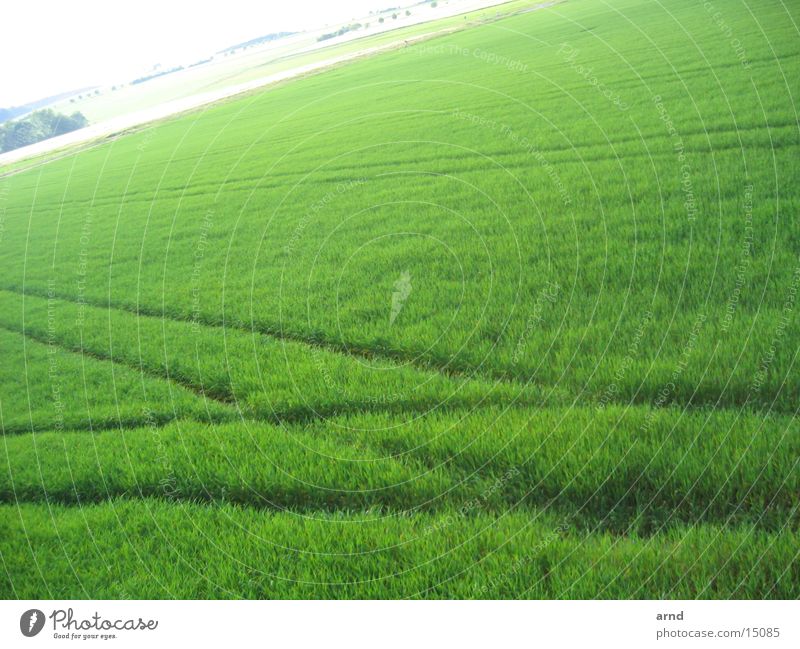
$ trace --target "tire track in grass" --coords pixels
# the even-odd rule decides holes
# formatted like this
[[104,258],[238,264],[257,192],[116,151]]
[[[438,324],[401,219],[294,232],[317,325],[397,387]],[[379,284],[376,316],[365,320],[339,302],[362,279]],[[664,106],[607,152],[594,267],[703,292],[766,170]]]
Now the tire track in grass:
[[22,335],[29,339],[76,355],[83,356],[102,362],[106,362],[136,371],[148,377],[160,380],[165,380],[190,391],[201,399],[207,399],[226,407],[236,406],[235,398],[231,396],[215,394],[204,391],[202,386],[198,386],[175,376],[171,376],[168,371],[160,373],[144,366],[138,366],[121,361],[110,354],[103,354],[78,346],[69,345],[28,330],[16,329],[0,323],[0,329],[13,333]]
[[[127,417],[100,419],[91,419],[91,431],[100,433],[115,430],[123,431],[146,426],[153,428],[161,428],[174,422],[180,418],[171,414],[151,413],[150,417]],[[23,436],[32,434],[31,425],[5,425],[0,433],[0,437],[5,436]],[[79,424],[74,425],[66,424],[59,427],[59,431],[65,433],[78,433],[87,431],[87,425]],[[56,429],[56,424],[52,422],[36,423],[35,434],[39,435]],[[211,413],[207,418],[213,423],[218,424],[230,422],[232,419]]]
[[493,503],[464,512],[464,504],[480,498],[480,493],[453,489],[458,495],[429,496],[427,500],[411,502],[410,497],[401,491],[384,498],[375,492],[361,499],[344,496],[323,496],[321,492],[279,489],[246,493],[242,490],[232,490],[222,493],[199,489],[190,493],[165,495],[163,484],[134,484],[124,489],[111,487],[104,493],[78,491],[83,485],[76,485],[72,492],[47,493],[40,485],[41,495],[33,495],[29,486],[20,494],[10,494],[6,490],[0,491],[0,507],[28,505],[34,506],[45,505],[77,510],[87,506],[103,506],[118,500],[134,502],[152,499],[175,506],[203,506],[211,509],[232,506],[266,514],[293,514],[301,520],[317,521],[330,516],[347,515],[356,523],[374,523],[378,521],[401,520],[411,515],[432,515],[440,519],[424,532],[430,534],[478,517],[491,517],[499,521],[510,515],[528,515],[533,522],[543,515],[556,516],[571,528],[587,538],[597,535],[605,535],[618,541],[631,538],[654,542],[674,528],[698,528],[713,526],[730,531],[735,530],[800,535],[800,529],[789,521],[763,523],[757,515],[735,519],[730,517],[708,517],[700,520],[674,516],[659,511],[642,525],[643,512],[626,508],[615,511],[613,518],[604,518],[602,512],[593,512],[568,503],[548,502]]
[[[350,405],[346,404],[342,404],[342,406],[333,406],[331,414],[347,414],[347,409],[349,408],[358,412],[367,412],[369,411],[362,408],[357,408],[353,409]],[[307,411],[303,411],[296,414],[298,415],[298,420],[307,420],[316,418],[318,419],[320,417],[309,416],[309,413]],[[93,356],[99,360],[108,362],[109,358],[108,358],[93,354]],[[136,370],[140,372],[142,371],[140,367],[135,367]],[[9,330],[14,331],[15,334],[19,334],[19,332],[12,329]],[[598,487],[598,491],[604,485],[600,484]],[[45,342],[50,343],[52,342],[49,338]],[[81,353],[81,350],[76,351],[72,353]],[[628,516],[623,516],[624,519],[630,517],[630,513]],[[111,364],[112,363],[116,362],[112,359],[110,359]],[[203,396],[205,399],[205,395],[201,394],[196,396]],[[159,379],[164,377],[158,376]],[[131,365],[127,365],[128,367],[132,367]],[[492,467],[486,467],[490,469],[494,467]],[[404,406],[404,410],[406,409]]]
[[[559,513],[584,530],[652,536],[674,524],[720,523],[727,525],[751,524],[760,529],[775,530],[796,517],[794,443],[783,437],[779,451],[784,455],[767,477],[761,473],[785,421],[764,432],[765,440],[737,483],[727,484],[722,478],[738,460],[739,439],[719,447],[716,432],[696,462],[674,477],[671,469],[686,444],[677,441],[671,451],[658,455],[658,465],[645,474],[641,469],[658,443],[658,434],[626,457],[622,452],[629,436],[621,435],[604,445],[604,455],[585,462],[585,448],[593,447],[594,435],[559,461],[558,456],[572,436],[565,431],[553,439],[541,440],[537,432],[561,415],[557,411],[544,416],[526,434],[506,433],[530,415],[523,412],[487,431],[484,426],[497,419],[495,411],[483,412],[454,431],[462,420],[455,416],[433,421],[433,432],[413,424],[394,448],[419,448],[416,453],[390,454],[371,432],[347,436],[321,424],[295,427],[250,421],[217,425],[182,418],[157,434],[145,427],[115,435],[88,435],[85,431],[65,439],[53,431],[7,441],[9,474],[17,485],[12,492],[23,500],[41,500],[44,493],[65,504],[78,502],[81,493],[90,501],[104,500],[109,495],[128,495],[134,484],[145,495],[165,495],[158,488],[169,481],[175,487],[168,495],[179,500],[230,501],[247,505],[292,507],[300,511],[377,508],[382,513],[445,509],[452,514],[452,521],[486,512],[498,513],[543,509]],[[450,439],[425,451],[423,445],[429,436],[441,437],[451,430]],[[35,455],[43,464],[45,484],[29,471]],[[157,439],[162,464],[151,464],[153,439]],[[102,493],[97,493],[97,472],[109,474]],[[632,465],[626,470],[610,469],[620,456]],[[0,500],[11,493],[0,474]],[[717,458],[718,468],[708,473],[705,462]],[[686,423],[684,434],[690,438],[695,425]],[[750,428],[741,425],[737,435],[747,437]],[[736,484],[750,484],[746,494]],[[64,475],[64,458],[71,469]],[[376,416],[362,416],[365,424]]]
[[[362,512],[366,521],[423,511],[454,510],[486,489],[485,484],[463,480],[444,469],[430,471],[420,463],[383,457],[364,444],[358,451],[358,460],[343,462],[337,456],[354,453],[347,442],[299,428],[289,431],[282,426],[257,422],[246,432],[233,423],[219,427],[192,420],[179,420],[157,434],[162,463],[151,461],[153,440],[147,426],[126,432],[126,436],[79,433],[64,441],[58,432],[37,434],[36,439],[19,437],[6,444],[8,475],[0,475],[0,503],[46,502],[75,505],[104,502],[117,497],[160,497],[175,503],[202,502],[211,504],[234,503],[262,510],[306,512],[310,515],[339,512]],[[499,513],[506,509],[502,499],[494,498],[491,509]],[[34,456],[44,466],[39,472],[32,470]]]
[[[578,152],[586,151],[582,159],[587,163],[618,162],[619,156],[600,153],[590,154],[604,144],[600,142],[589,142],[570,147],[541,147],[540,153],[551,156],[550,162],[560,164],[579,164],[569,155]],[[270,183],[262,182],[261,176],[240,176],[235,187],[226,187],[227,194],[252,192],[255,186],[265,189],[274,189],[290,185],[304,176],[303,172],[272,173]],[[189,193],[184,186],[162,187],[160,191],[165,201],[184,196],[209,196],[218,189],[218,183],[209,180],[206,184],[201,183],[195,184]],[[719,138],[736,133],[748,135],[759,133],[759,126],[744,126],[737,129],[722,126],[702,131],[686,130],[684,137],[688,139],[709,136]],[[518,159],[511,148],[502,148],[491,152],[492,157],[503,162],[504,168],[514,171],[528,169],[526,163]],[[126,207],[152,204],[152,190],[127,191],[125,202]],[[98,209],[105,207],[119,208],[119,200],[117,196],[111,194],[99,196],[93,206]],[[435,161],[441,163],[450,162],[454,165],[464,165],[465,159],[453,156],[441,156],[437,158],[414,157],[416,162]],[[714,143],[714,151],[719,153],[729,151],[741,152],[741,146],[723,141]],[[647,154],[636,151],[622,151],[626,161],[635,164],[638,160],[647,158]],[[775,133],[783,129],[792,135],[796,127],[795,123],[779,121],[771,127]],[[374,175],[397,168],[393,165],[375,163],[367,167]],[[674,153],[669,148],[653,151],[651,157],[657,160],[674,158]],[[617,148],[639,143],[640,137],[618,138],[614,142]],[[658,144],[660,140],[669,145],[669,136],[647,133],[650,142]],[[329,173],[352,171],[351,166],[327,166]],[[796,146],[795,142],[779,142],[772,143],[772,150]],[[475,166],[463,171],[482,174],[489,166]],[[64,200],[62,206],[77,206],[83,203],[79,200]],[[39,208],[43,212],[49,209],[56,211],[62,207],[60,203],[50,208],[47,204]]]
[[[383,413],[410,413],[422,415],[435,409],[438,413],[457,411],[472,407],[477,408],[492,404],[477,404],[468,398],[451,400],[448,404],[442,405],[435,396],[393,402],[389,404],[365,404],[357,401],[348,401],[311,407],[275,408],[268,412],[261,408],[244,406],[232,387],[230,391],[210,390],[202,384],[173,372],[166,367],[159,370],[148,365],[131,363],[120,357],[93,351],[79,345],[69,345],[30,330],[17,329],[0,323],[0,330],[21,335],[40,344],[45,344],[77,356],[82,356],[130,370],[154,380],[164,381],[190,392],[200,399],[210,401],[230,411],[230,416],[209,415],[212,422],[222,423],[238,418],[242,421],[294,424],[308,423],[338,416]],[[146,417],[102,420],[92,424],[93,430],[107,430],[148,424]],[[31,432],[30,427],[26,426],[5,426],[4,434],[23,434]],[[175,416],[159,416],[154,413],[155,425],[165,425],[175,420]],[[527,403],[507,404],[508,408],[530,407]],[[80,426],[63,426],[64,430],[80,431],[84,428]],[[38,429],[44,429],[47,425],[37,424]]]
[[496,371],[489,368],[476,368],[467,364],[455,364],[452,360],[445,361],[429,357],[422,359],[417,353],[391,348],[373,349],[333,341],[327,338],[306,335],[253,322],[251,327],[238,320],[221,322],[217,319],[198,314],[194,316],[161,310],[143,305],[131,306],[127,304],[110,300],[106,303],[85,298],[80,300],[70,295],[49,295],[46,290],[28,287],[24,291],[16,286],[0,286],[0,290],[21,295],[47,299],[52,298],[65,302],[102,309],[119,311],[138,316],[152,317],[190,325],[194,323],[213,328],[235,330],[249,335],[260,334],[275,340],[298,343],[312,348],[371,361],[380,360],[411,365],[422,371],[435,371],[449,378],[479,380],[493,380],[523,387],[531,385],[530,381],[526,382],[505,371]]
[[[286,396],[286,385],[277,385],[278,397],[274,397],[269,384],[262,379],[270,376],[270,369],[254,356],[254,371],[261,375],[261,385],[247,390],[233,386],[234,378],[226,353],[225,374],[221,384],[216,376],[198,377],[201,349],[191,350],[197,364],[182,370],[174,361],[167,361],[162,349],[162,358],[142,363],[141,356],[134,362],[73,344],[63,346],[70,351],[121,364],[152,376],[172,381],[202,397],[227,404],[242,411],[249,397],[267,397],[267,402],[253,405],[242,415],[251,419],[297,423],[353,412],[409,412],[420,414],[443,408],[483,407],[499,404],[509,407],[584,404],[597,404],[589,394],[576,398],[563,388],[522,381],[504,373],[501,377],[489,377],[472,368],[470,372],[443,371],[424,363],[406,361],[405,367],[422,374],[418,377],[407,377],[427,384],[438,376],[441,380],[463,381],[449,386],[448,397],[437,401],[437,391],[418,391],[419,385],[403,388],[403,399],[381,400],[370,392],[346,394],[338,389],[331,389],[338,399],[331,403],[313,400],[320,394],[301,390],[305,378],[300,370],[295,377],[288,364],[281,368],[294,386],[295,395],[303,393],[302,405],[294,397],[291,404],[276,403]],[[53,299],[66,305],[95,310],[108,316],[109,328],[111,315],[135,317],[137,327],[146,320],[193,328],[198,326],[210,331],[219,331],[226,348],[232,335],[247,335],[249,342],[248,354],[253,354],[256,336],[308,351],[310,363],[315,364],[317,373],[330,374],[326,359],[318,355],[331,354],[330,360],[362,358],[366,360],[390,362],[402,370],[400,355],[388,356],[379,351],[361,353],[346,345],[319,344],[301,336],[276,336],[239,324],[219,323],[207,318],[189,318],[161,312],[156,309],[101,305],[97,302],[50,295],[39,289],[23,291],[0,287],[0,309],[4,293],[10,296],[30,297],[33,301]],[[626,401],[614,401],[622,405],[654,405],[648,394],[637,395]],[[9,318],[0,315],[0,326],[18,333],[32,334],[8,323]],[[679,405],[690,410],[702,410],[707,404],[690,402]],[[790,415],[795,409],[786,410],[775,406],[773,411]],[[284,348],[284,360],[289,361],[290,353]],[[655,405],[657,409],[669,406],[671,402]],[[329,376],[324,382],[331,388]],[[13,312],[15,305],[7,310]]]
[[[398,372],[376,373],[348,354],[291,340],[283,341],[264,335],[269,344],[261,347],[254,336],[263,335],[242,329],[202,323],[67,300],[17,292],[0,290],[0,326],[39,340],[45,337],[76,353],[88,353],[99,359],[118,363],[146,374],[173,381],[201,396],[223,402],[255,418],[291,421],[309,420],[349,412],[385,411],[412,412],[489,404],[541,406],[550,401],[572,403],[570,396],[531,384],[486,381],[479,376],[457,378],[411,364],[396,367]],[[57,323],[55,334],[44,327],[44,321]],[[81,322],[79,331],[72,327],[73,318]],[[113,348],[123,348],[122,354],[115,354]]]
[[[425,412],[427,406],[442,408],[501,404],[510,407],[578,404],[597,405],[595,398],[586,394],[576,397],[564,388],[527,381],[508,372],[465,365],[459,370],[450,361],[426,362],[409,351],[361,348],[284,331],[272,334],[270,328],[254,326],[250,328],[240,322],[223,322],[200,315],[196,317],[161,311],[148,307],[135,307],[119,303],[102,304],[98,301],[53,295],[42,289],[21,289],[0,286],[0,302],[3,293],[40,300],[52,300],[77,307],[94,309],[110,315],[130,315],[139,320],[152,320],[190,327],[199,327],[221,332],[222,339],[226,341],[226,332],[247,335],[251,340],[249,353],[253,352],[256,336],[308,350],[310,363],[319,362],[319,354],[332,354],[331,358],[356,359],[391,363],[401,370],[407,368],[421,373],[419,380],[431,381],[436,374],[442,379],[455,381],[450,398],[437,402],[433,393],[390,401],[380,401],[373,395],[359,399],[347,398],[332,404],[305,402],[302,406],[277,407],[269,403],[245,414],[250,418],[293,422],[308,421],[348,412],[411,411],[416,413]],[[97,358],[120,363],[151,375],[173,381],[202,396],[241,408],[241,403],[254,393],[238,393],[233,389],[229,366],[224,384],[215,386],[202,381],[167,366],[166,359],[141,365],[92,351]],[[653,405],[658,409],[669,406],[671,402],[656,405],[646,393],[638,394],[626,401],[614,401],[623,405]],[[681,407],[693,410],[706,408],[707,403],[680,403]],[[71,352],[87,352],[86,346],[66,345]],[[20,333],[31,334],[5,322],[5,328]],[[477,392],[478,385],[484,389],[483,396],[464,394],[470,390]],[[787,414],[785,410],[774,407],[775,412]],[[296,381],[289,370],[288,380]],[[268,386],[261,383],[260,392]],[[324,374],[328,369],[317,367]],[[0,327],[4,318],[0,313]]]
[[[3,545],[12,572],[9,581],[28,588],[22,595],[37,597],[34,568],[20,546],[30,529],[51,569],[51,581],[64,593],[76,592],[80,585],[95,597],[114,592],[115,584],[123,580],[134,595],[145,597],[202,597],[219,596],[261,598],[320,596],[353,598],[420,597],[515,597],[534,584],[527,597],[554,598],[558,596],[624,598],[652,576],[637,596],[657,598],[680,581],[672,596],[690,598],[711,584],[705,597],[795,598],[799,590],[789,571],[796,566],[797,535],[786,532],[749,534],[746,529],[712,526],[690,529],[679,525],[657,539],[653,547],[634,537],[615,538],[610,534],[586,536],[561,527],[562,521],[553,515],[532,520],[528,513],[499,518],[484,516],[463,520],[430,536],[426,530],[436,529],[443,516],[421,514],[371,525],[358,524],[349,514],[301,523],[291,513],[267,515],[244,507],[191,505],[180,508],[158,500],[134,501],[120,499],[107,504],[90,506],[83,512],[57,507],[51,512],[41,505],[23,505]],[[96,531],[101,555],[110,557],[113,573],[89,574],[90,582],[77,583],[63,556],[79,556],[87,526]],[[741,546],[741,562],[750,566],[764,558],[762,573],[745,575],[725,563],[732,548]],[[684,567],[698,556],[702,560],[688,573]],[[52,543],[56,530],[63,535],[63,543]],[[582,574],[587,565],[597,565],[593,573]],[[153,558],[146,566],[138,558],[143,555]],[[156,570],[162,579],[154,582],[150,570]],[[185,534],[165,536],[169,530],[181,530]],[[621,564],[629,568],[620,579]],[[664,564],[663,556],[675,558]]]
[[33,339],[18,331],[0,326],[0,347],[4,350],[3,363],[0,367],[0,396],[4,411],[1,434],[34,433],[39,429],[64,430],[97,426],[102,429],[113,428],[130,421],[152,420],[156,426],[172,419],[189,416],[203,420],[229,420],[232,410],[212,401],[199,401],[194,393],[178,385],[135,372],[125,366],[116,366],[91,357],[75,354],[57,345]]

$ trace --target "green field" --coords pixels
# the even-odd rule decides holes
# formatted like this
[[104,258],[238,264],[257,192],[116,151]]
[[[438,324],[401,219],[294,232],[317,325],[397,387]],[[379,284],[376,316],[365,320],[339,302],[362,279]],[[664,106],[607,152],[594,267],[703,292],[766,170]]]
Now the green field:
[[796,598],[800,596],[800,303],[800,123],[795,104],[800,88],[800,8],[779,1],[566,0],[386,52],[169,120],[24,171],[0,169],[0,564],[0,596],[26,598],[407,598]]

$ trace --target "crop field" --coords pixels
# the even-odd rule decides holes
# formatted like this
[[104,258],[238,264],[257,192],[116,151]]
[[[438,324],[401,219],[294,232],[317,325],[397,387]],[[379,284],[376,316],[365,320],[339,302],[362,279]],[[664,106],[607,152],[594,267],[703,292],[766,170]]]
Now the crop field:
[[0,595],[9,598],[800,598],[800,119],[800,5],[780,1],[566,0],[517,12],[185,114],[25,170],[0,168]]
[[[213,65],[202,65],[141,84],[122,86],[113,90],[105,89],[98,94],[88,93],[78,98],[73,97],[56,105],[56,110],[70,114],[77,109],[93,122],[116,118],[132,111],[152,108],[163,103],[252,81],[339,56],[356,53],[366,48],[386,47],[408,39],[414,40],[441,31],[459,29],[509,13],[526,10],[541,3],[534,0],[511,0],[500,5],[486,7],[453,16],[448,15],[452,10],[443,3],[436,8],[422,5],[412,13],[412,20],[425,19],[421,23],[409,25],[401,14],[399,21],[386,19],[385,24],[379,24],[376,16],[363,19],[370,22],[371,29],[365,26],[347,35],[352,40],[317,42],[317,36],[333,27],[274,41],[267,49],[241,50],[234,56],[215,55]],[[464,0],[460,0],[459,5],[467,9],[476,5],[471,1],[464,6]]]

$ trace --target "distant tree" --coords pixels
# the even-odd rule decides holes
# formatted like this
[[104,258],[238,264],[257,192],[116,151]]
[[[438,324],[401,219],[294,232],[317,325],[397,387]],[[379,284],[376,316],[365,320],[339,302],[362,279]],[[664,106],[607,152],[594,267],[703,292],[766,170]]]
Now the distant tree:
[[11,122],[4,125],[4,134],[2,146],[2,151],[8,151],[32,144],[41,139],[37,125],[27,120]]
[[408,10],[406,10],[405,13],[406,16],[410,16],[411,14],[412,13]]
[[435,1],[431,2],[431,8],[436,8],[438,6],[438,2]]
[[52,128],[52,136],[59,135],[83,128],[88,125],[88,121],[82,113],[76,111],[71,116],[57,115]]
[[334,38],[342,35],[350,31],[361,29],[362,25],[359,23],[354,23],[352,24],[343,26],[338,31],[323,34],[318,37],[316,41],[322,41]]
[[8,151],[25,146],[84,127],[88,124],[88,120],[79,112],[75,112],[70,116],[62,115],[50,109],[44,109],[33,113],[22,119],[5,123],[0,128],[0,152]]
[[379,17],[379,23],[384,23],[384,19],[383,17]]
[[392,18],[396,20],[398,16],[396,13],[393,13],[392,16]]

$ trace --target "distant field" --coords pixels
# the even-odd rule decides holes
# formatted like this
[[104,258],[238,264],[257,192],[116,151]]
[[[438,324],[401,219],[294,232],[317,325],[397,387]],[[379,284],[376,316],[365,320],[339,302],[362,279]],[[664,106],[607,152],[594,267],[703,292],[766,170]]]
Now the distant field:
[[174,119],[0,180],[0,426],[3,432],[0,480],[0,596],[29,598],[275,597],[792,598],[800,597],[800,372],[800,233],[799,10],[777,0],[723,3],[569,0],[364,59]]
[[[57,107],[64,111],[80,110],[93,122],[114,118],[129,112],[151,108],[161,103],[241,84],[339,56],[356,53],[364,49],[383,47],[445,30],[460,29],[478,22],[495,19],[500,16],[544,4],[536,0],[513,0],[488,7],[472,10],[482,2],[474,0],[461,0],[457,3],[440,3],[436,9],[423,4],[411,9],[412,16],[406,17],[402,11],[394,21],[387,13],[383,24],[378,22],[379,15],[360,18],[363,28],[348,33],[343,39],[318,42],[317,37],[332,27],[277,40],[266,47],[237,50],[233,55],[216,54],[212,63],[201,65],[138,84],[123,84],[115,89],[105,88],[97,94],[90,93],[64,101]],[[464,13],[454,16],[448,15],[459,9]],[[417,24],[408,24],[420,20],[428,21]]]

